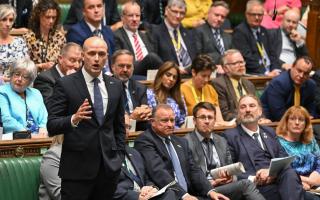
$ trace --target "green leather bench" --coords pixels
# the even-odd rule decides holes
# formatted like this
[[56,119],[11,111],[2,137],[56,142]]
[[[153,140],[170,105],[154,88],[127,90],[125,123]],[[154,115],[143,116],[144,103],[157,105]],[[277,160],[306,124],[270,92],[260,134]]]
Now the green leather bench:
[[0,200],[38,200],[38,192],[40,176],[39,174],[41,159],[40,155],[36,157],[14,158],[0,158]]

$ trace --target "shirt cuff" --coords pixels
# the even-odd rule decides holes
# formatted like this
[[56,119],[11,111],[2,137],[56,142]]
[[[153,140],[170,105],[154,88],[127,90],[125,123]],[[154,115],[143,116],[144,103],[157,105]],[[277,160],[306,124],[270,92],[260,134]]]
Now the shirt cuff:
[[75,128],[78,126],[79,122],[76,124],[73,123],[74,114],[73,116],[72,114],[71,121],[71,125],[74,129]]
[[208,191],[207,196],[210,197],[210,193],[213,192],[218,192],[214,189],[212,189]]
[[255,176],[250,175],[249,177],[248,175],[248,180],[249,180],[254,183]]

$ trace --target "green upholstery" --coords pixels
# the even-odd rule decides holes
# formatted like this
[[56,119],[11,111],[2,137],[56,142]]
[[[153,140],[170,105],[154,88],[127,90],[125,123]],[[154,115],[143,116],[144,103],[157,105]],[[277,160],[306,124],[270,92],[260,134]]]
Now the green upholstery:
[[60,10],[61,11],[60,22],[62,24],[64,23],[66,19],[71,5],[69,4],[59,4]]
[[41,158],[40,156],[38,157],[14,158],[0,158],[0,200],[38,200],[39,176],[40,178],[39,174]]
[[228,16],[228,18],[230,21],[233,28],[234,28],[239,24],[245,19],[244,13],[230,13]]

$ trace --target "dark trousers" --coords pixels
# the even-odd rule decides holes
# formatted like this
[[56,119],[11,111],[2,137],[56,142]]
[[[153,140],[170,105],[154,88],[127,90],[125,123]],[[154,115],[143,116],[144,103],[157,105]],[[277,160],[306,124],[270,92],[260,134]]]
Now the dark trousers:
[[140,61],[136,61],[134,64],[134,70],[133,74],[136,75],[146,76],[149,69],[158,69],[163,63],[163,62],[159,56],[157,54],[153,53],[149,53],[148,55],[144,57],[144,59]]
[[286,168],[280,173],[276,179],[276,181],[272,184],[264,186],[258,186],[259,191],[261,192],[266,199],[267,200],[304,200],[304,191],[301,184],[301,180],[300,178],[294,170],[294,169],[290,168]]
[[109,174],[107,178],[105,169],[102,162],[101,162],[99,171],[97,175],[94,179],[88,180],[70,180],[62,179],[61,184],[61,199],[64,200],[107,200],[112,199],[114,193],[117,185],[119,173],[114,173],[114,176],[110,177]]

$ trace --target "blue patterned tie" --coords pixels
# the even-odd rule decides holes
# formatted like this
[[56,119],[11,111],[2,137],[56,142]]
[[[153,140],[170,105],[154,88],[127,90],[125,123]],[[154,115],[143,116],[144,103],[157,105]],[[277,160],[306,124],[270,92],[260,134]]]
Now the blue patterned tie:
[[[187,67],[191,65],[192,62],[190,57],[187,51],[183,46],[181,42],[180,46],[181,46],[179,50],[179,57],[181,64],[182,62],[183,67]],[[174,29],[173,33],[174,35],[175,41],[178,41],[178,33],[177,29]]]
[[96,79],[93,79],[94,85],[94,105],[93,105],[95,113],[100,125],[103,124],[104,114],[103,105],[103,101],[101,93],[98,85],[100,81],[98,78],[94,78]]
[[221,55],[223,55],[225,50],[221,42],[221,38],[220,31],[219,29],[215,29],[214,36],[216,43],[217,46]]
[[167,147],[169,151],[169,156],[170,154],[171,159],[175,172],[176,177],[180,186],[187,192],[187,184],[184,176],[182,170],[179,159],[170,140],[169,138],[165,138],[165,142]]

